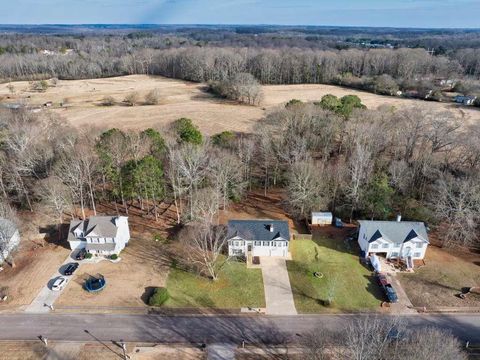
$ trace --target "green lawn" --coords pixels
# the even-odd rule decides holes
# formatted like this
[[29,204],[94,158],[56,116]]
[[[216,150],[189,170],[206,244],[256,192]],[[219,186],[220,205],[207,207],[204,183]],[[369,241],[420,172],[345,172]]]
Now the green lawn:
[[[381,291],[371,276],[371,272],[359,263],[358,253],[356,249],[347,250],[343,240],[336,240],[314,235],[314,240],[293,240],[290,244],[293,260],[287,262],[287,266],[297,311],[301,313],[332,312],[353,312],[361,310],[373,310],[379,307],[382,297]],[[333,303],[329,306],[323,305],[329,294],[333,294]],[[323,278],[318,278],[313,276],[314,271],[323,273]]]
[[213,281],[199,276],[195,274],[178,269],[171,269],[167,280],[167,288],[171,298],[163,305],[167,307],[188,308],[204,308],[237,309],[243,307],[265,307],[264,292],[262,274],[260,269],[247,269],[245,263],[231,261],[226,263],[222,269],[218,281]]

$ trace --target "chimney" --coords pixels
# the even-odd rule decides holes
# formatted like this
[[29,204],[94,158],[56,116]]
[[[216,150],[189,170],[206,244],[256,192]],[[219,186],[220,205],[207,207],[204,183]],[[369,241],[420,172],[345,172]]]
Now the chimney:
[[274,225],[272,224],[270,224],[269,227],[270,232],[273,232],[274,230]]
[[397,222],[401,222],[401,218],[402,218],[401,214],[398,214],[396,218],[396,219]]

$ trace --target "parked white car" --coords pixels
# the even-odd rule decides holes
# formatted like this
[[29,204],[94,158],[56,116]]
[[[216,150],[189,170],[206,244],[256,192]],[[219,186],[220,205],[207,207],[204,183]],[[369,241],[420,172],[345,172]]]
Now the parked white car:
[[52,286],[52,290],[55,291],[59,291],[63,289],[66,285],[68,281],[68,279],[62,276],[56,279]]

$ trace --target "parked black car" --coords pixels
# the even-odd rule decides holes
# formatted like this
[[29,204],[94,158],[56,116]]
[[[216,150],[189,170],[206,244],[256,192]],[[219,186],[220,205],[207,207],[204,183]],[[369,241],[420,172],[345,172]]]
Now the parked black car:
[[78,263],[69,263],[64,272],[65,275],[69,276],[73,274],[75,272],[79,265]]
[[86,250],[84,249],[80,249],[76,255],[75,259],[78,260],[82,260],[84,259],[86,254]]
[[384,292],[387,298],[389,303],[394,303],[398,302],[398,297],[395,290],[389,282],[386,276],[387,275],[381,274],[383,273],[378,273],[376,276],[377,282]]

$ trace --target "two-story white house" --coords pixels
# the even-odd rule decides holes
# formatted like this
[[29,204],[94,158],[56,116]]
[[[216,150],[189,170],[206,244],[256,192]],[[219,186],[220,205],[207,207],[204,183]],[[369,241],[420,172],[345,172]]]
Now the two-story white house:
[[96,255],[106,255],[119,254],[129,242],[130,236],[128,221],[128,217],[122,216],[94,216],[84,220],[72,220],[70,226],[68,237],[68,241],[72,250],[75,250],[84,248],[89,253]]
[[377,221],[359,220],[360,226],[358,240],[361,249],[366,257],[372,254],[380,255],[388,259],[405,259],[409,257],[413,259],[423,259],[425,255],[429,242],[426,228],[423,222],[401,221],[399,219],[396,221]]
[[287,221],[271,220],[230,220],[228,223],[228,250],[229,256],[267,256],[286,257],[288,256],[290,236],[289,226]]

